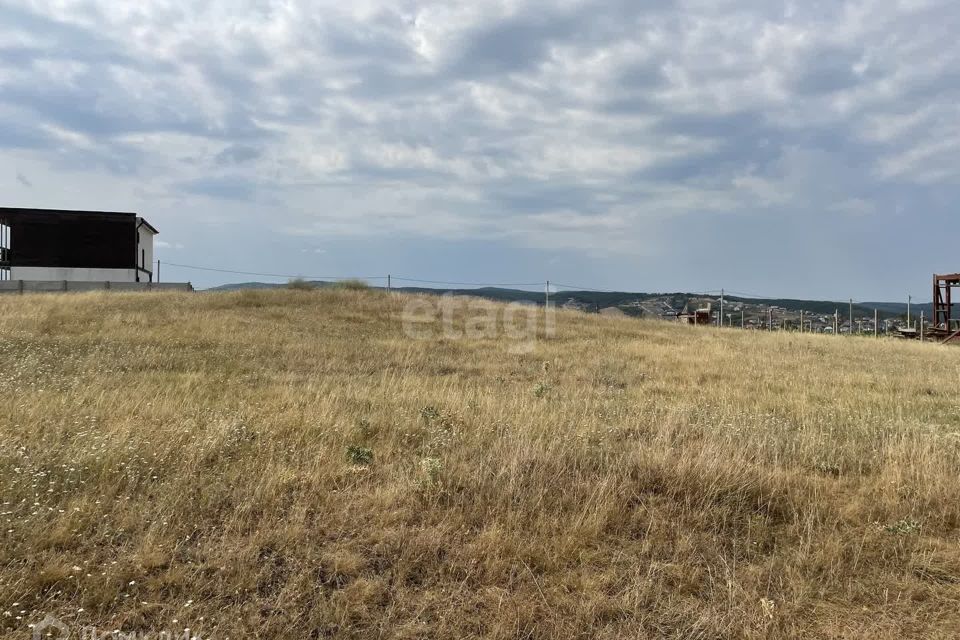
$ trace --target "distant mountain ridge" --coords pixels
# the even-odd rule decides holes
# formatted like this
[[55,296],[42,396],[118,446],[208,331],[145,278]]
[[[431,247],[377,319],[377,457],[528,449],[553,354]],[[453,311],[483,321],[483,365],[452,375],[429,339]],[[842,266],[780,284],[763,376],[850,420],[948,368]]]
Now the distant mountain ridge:
[[[635,315],[644,315],[642,303],[659,302],[662,309],[669,308],[680,312],[687,304],[709,301],[717,303],[720,296],[681,292],[671,293],[646,293],[628,292],[559,290],[550,292],[552,301],[559,305],[569,304],[576,307],[598,310],[613,307],[621,308],[625,310],[636,309]],[[838,311],[843,319],[849,314],[849,303],[842,301],[824,301],[780,298],[750,298],[727,295],[724,299],[731,309],[739,305],[774,307],[797,313],[801,311],[823,316],[831,316]],[[463,288],[393,287],[393,291],[442,295],[448,294],[477,297],[506,302],[528,301],[538,303],[544,302],[544,292],[495,287]],[[854,304],[854,314],[859,317],[872,317],[876,309],[882,319],[902,317],[907,315],[907,303],[887,302],[859,302]],[[205,290],[211,292],[285,288],[287,283],[247,282],[223,285]],[[928,318],[933,313],[932,303],[911,305],[911,314],[917,317],[924,312]],[[335,286],[335,282],[313,281],[308,283],[319,288]]]

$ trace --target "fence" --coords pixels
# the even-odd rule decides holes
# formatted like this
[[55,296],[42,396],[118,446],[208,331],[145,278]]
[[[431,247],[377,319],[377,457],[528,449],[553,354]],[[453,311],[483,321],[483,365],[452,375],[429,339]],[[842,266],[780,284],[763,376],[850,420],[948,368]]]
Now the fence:
[[78,281],[42,281],[9,280],[0,282],[0,294],[17,294],[49,292],[86,292],[108,290],[122,292],[175,291],[190,292],[194,290],[190,283],[161,283],[139,282],[100,282]]

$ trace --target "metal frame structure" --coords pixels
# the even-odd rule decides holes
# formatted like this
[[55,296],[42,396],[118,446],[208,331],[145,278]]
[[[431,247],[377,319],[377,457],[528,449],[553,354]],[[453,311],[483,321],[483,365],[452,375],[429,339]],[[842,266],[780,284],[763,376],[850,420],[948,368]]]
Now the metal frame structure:
[[947,275],[934,275],[933,288],[933,331],[946,342],[960,339],[960,318],[955,318],[953,312],[953,289],[960,289],[960,274],[951,274]]

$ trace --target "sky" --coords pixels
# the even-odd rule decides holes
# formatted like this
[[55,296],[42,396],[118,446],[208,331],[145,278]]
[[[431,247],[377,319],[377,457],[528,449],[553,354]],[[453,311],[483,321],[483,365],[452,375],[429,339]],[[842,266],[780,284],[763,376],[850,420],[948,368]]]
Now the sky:
[[732,290],[762,296],[871,300],[930,299],[931,273],[960,271],[960,4],[944,0],[846,0],[781,2],[772,0],[242,0],[0,0],[0,205],[139,212],[157,227],[161,279],[207,285],[266,278],[187,269],[178,265],[312,277],[374,277],[502,284],[541,282],[643,292]]

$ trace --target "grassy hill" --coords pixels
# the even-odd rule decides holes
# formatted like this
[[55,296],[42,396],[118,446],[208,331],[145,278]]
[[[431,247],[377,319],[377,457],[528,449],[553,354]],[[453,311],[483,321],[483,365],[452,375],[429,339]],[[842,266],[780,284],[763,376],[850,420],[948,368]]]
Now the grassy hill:
[[[944,347],[882,340],[720,330],[560,312],[554,336],[521,345],[503,331],[466,338],[462,306],[446,335],[430,324],[431,337],[412,338],[399,319],[413,304],[429,309],[436,299],[371,291],[278,291],[217,294],[80,294],[0,298],[0,389],[5,402],[0,417],[0,636],[29,637],[28,625],[52,614],[74,629],[190,632],[202,638],[282,637],[343,638],[949,638],[960,628],[960,418],[956,397],[957,352]],[[498,304],[477,302],[472,314],[503,312]]]

